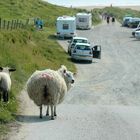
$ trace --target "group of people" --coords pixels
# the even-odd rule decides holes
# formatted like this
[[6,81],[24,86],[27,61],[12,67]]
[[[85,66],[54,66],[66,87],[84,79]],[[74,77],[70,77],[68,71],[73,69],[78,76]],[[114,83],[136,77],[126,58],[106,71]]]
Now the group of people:
[[115,18],[116,17],[112,16],[113,17],[107,16],[106,20],[108,25],[110,23],[110,18],[111,20],[111,22],[114,23],[115,23]]
[[115,23],[115,17],[113,16],[111,16],[107,13],[103,13],[102,16],[102,18],[104,21],[105,19],[108,25],[110,22]]

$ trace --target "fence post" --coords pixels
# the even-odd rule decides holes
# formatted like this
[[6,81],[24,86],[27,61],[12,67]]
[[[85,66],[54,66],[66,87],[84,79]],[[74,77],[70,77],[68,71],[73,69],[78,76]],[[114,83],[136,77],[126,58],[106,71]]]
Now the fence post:
[[2,19],[0,17],[0,30],[2,27]]
[[11,31],[13,28],[14,23],[13,25],[14,21],[14,20],[12,20],[11,25]]
[[29,19],[27,19],[25,24],[26,28],[29,23]]
[[6,20],[3,20],[3,27],[5,30],[6,26]]
[[21,28],[22,23],[21,19],[19,23],[19,28]]
[[16,21],[16,30],[18,27],[18,18]]
[[7,26],[7,30],[8,30],[10,25],[10,21],[8,21]]
[[16,20],[14,20],[14,29],[16,29]]

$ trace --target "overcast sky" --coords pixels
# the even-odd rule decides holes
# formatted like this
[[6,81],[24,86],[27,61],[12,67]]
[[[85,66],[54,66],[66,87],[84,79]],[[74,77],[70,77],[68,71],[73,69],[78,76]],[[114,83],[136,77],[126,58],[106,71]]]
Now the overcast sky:
[[116,6],[120,5],[118,6],[123,5],[123,6],[127,5],[125,6],[130,5],[140,5],[140,0],[82,0],[84,1],[78,0],[45,0],[43,1],[48,1],[50,3],[58,5],[67,6],[68,6],[68,7],[72,5],[73,6],[87,6],[102,5],[106,5],[104,6],[108,5],[112,4],[112,5]]

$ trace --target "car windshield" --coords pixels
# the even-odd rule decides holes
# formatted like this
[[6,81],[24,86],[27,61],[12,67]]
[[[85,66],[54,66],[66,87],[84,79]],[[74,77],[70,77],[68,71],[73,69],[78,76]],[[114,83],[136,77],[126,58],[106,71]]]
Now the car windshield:
[[72,42],[77,43],[87,43],[87,40],[81,39],[76,39]]
[[76,48],[80,50],[90,50],[90,47],[85,45],[77,45],[77,47]]

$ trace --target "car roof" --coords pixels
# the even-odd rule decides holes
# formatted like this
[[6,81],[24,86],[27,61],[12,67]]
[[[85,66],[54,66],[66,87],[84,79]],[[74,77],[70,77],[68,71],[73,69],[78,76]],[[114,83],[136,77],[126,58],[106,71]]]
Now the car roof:
[[73,37],[73,39],[78,39],[89,40],[87,38],[83,37]]

